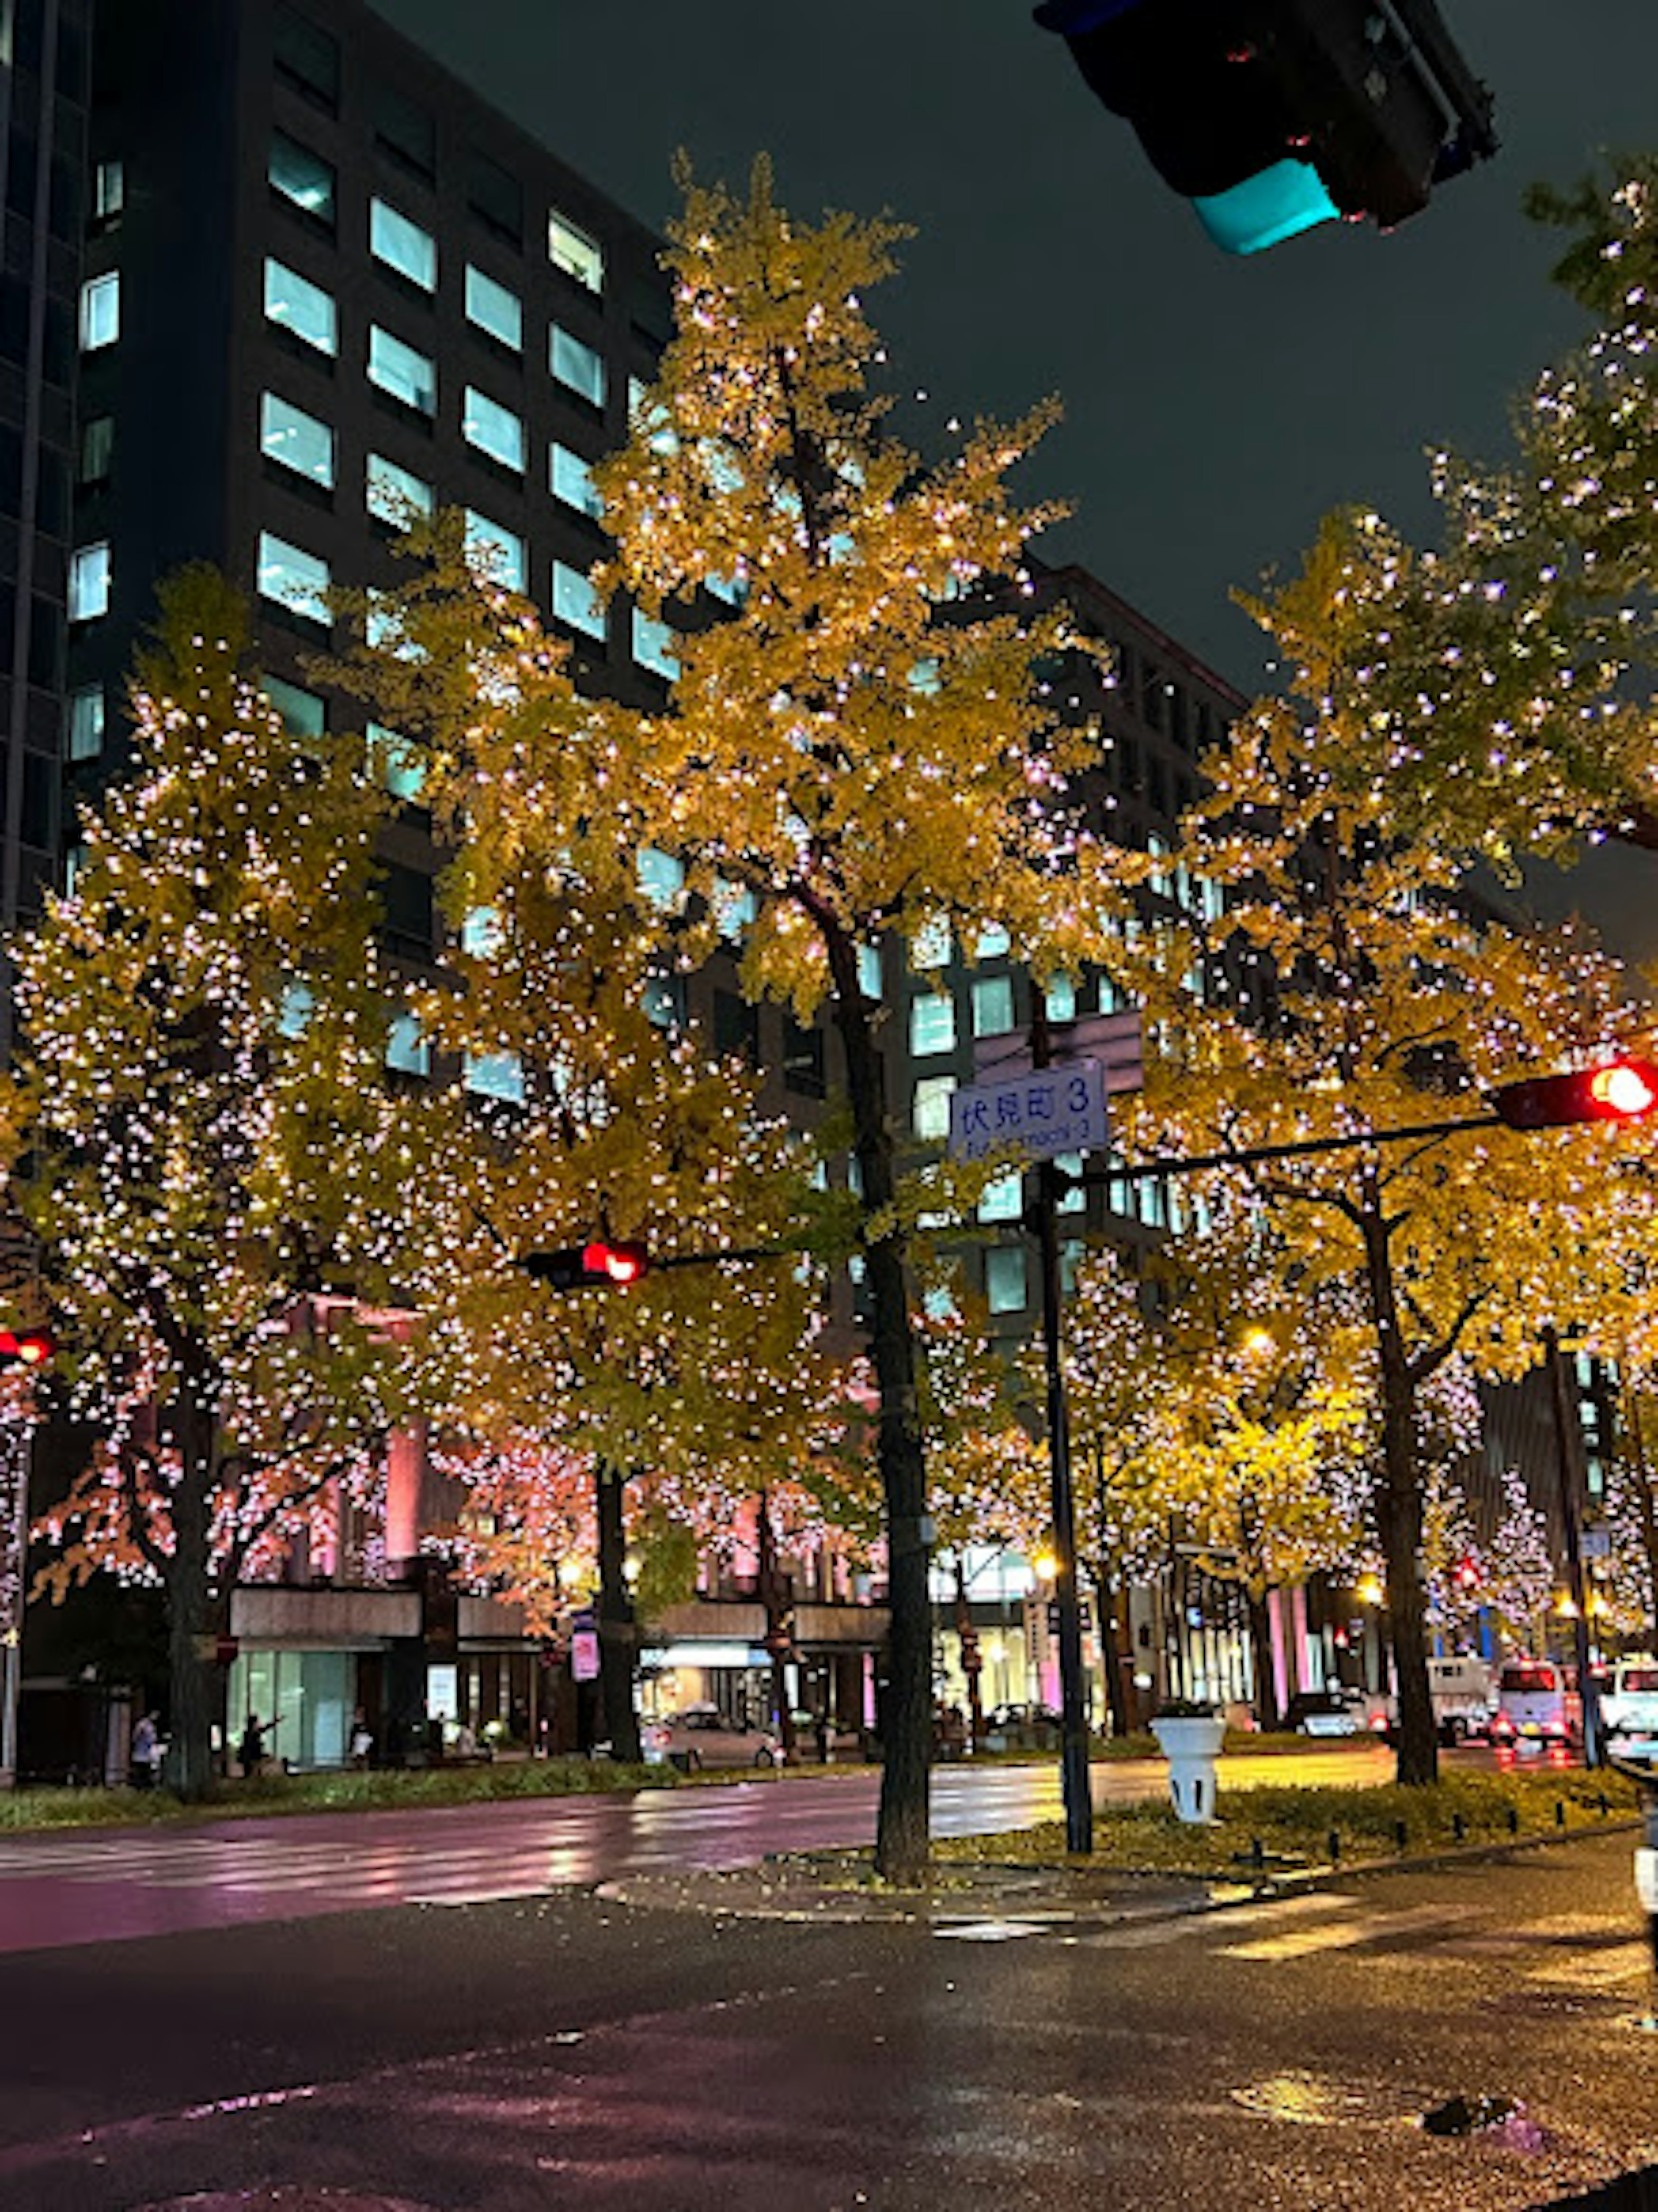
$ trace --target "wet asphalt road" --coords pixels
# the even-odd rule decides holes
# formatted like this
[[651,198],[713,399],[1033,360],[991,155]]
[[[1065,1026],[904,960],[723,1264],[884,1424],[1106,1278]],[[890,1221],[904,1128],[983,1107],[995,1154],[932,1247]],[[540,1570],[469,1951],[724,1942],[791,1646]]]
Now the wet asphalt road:
[[[6,2212],[124,2212],[186,2200],[192,2212],[359,2212],[365,2202],[434,2212],[1516,2212],[1658,2158],[1658,2039],[1637,2025],[1648,2000],[1648,1961],[1630,1883],[1631,1836],[1620,1833],[1434,1872],[1345,1881],[1337,1889],[1175,1923],[1071,1927],[980,1942],[922,1927],[809,1927],[622,1910],[577,1892],[508,1903],[396,1908],[18,1954],[0,1968],[0,2204]],[[1422,2112],[1456,2093],[1524,2099],[1525,2125],[1468,2140],[1436,2140],[1418,2126]]]
[[[278,1817],[130,1832],[86,1830],[0,1838],[0,1954],[122,1936],[134,1937],[426,1900],[498,1899],[673,1868],[751,1864],[771,1852],[870,1843],[874,1832],[879,1771],[861,1769],[620,1796],[500,1802],[425,1811]],[[940,1834],[1008,1830],[1058,1814],[1057,1767],[1049,1765],[940,1768],[934,1776],[933,1829]],[[1366,1744],[1295,1755],[1224,1761],[1224,1784],[1236,1790],[1254,1781],[1381,1781],[1392,1771],[1388,1753]],[[1119,1799],[1160,1794],[1167,1784],[1162,1762],[1101,1763],[1092,1770],[1098,1795]]]

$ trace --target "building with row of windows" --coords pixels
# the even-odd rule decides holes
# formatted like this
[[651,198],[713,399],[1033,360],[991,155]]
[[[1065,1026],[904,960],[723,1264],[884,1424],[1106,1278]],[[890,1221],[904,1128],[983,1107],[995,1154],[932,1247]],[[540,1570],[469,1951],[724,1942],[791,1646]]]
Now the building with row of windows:
[[[74,870],[74,802],[121,771],[124,681],[161,577],[193,559],[214,562],[252,596],[267,690],[294,726],[320,739],[346,708],[307,678],[307,656],[328,642],[328,589],[390,580],[392,538],[411,510],[462,509],[473,542],[571,643],[579,682],[641,705],[660,700],[674,672],[671,632],[620,600],[601,609],[589,577],[604,549],[589,471],[619,443],[671,330],[654,235],[355,0],[0,0],[5,254],[0,281],[0,524],[7,720],[0,831],[0,921],[27,919],[54,869]],[[240,1592],[233,1623],[244,1645],[230,1698],[310,1715],[288,1737],[319,1762],[342,1753],[347,1716],[421,1664],[430,1703],[480,1723],[536,1709],[546,1688],[516,1621],[485,1600],[455,1601],[430,1578],[366,1591],[349,1548],[295,1561],[290,1584]],[[1054,672],[1060,707],[1100,723],[1106,741],[1090,802],[1118,836],[1154,850],[1199,789],[1198,761],[1242,703],[1229,685],[1084,569],[1040,572],[1036,586],[1114,649],[1108,679],[1090,661]],[[919,1149],[944,1140],[953,1090],[973,1077],[975,1048],[1029,1027],[1032,983],[993,935],[971,946],[869,950],[869,988],[890,1006],[888,1082]],[[833,1037],[740,996],[726,962],[662,986],[661,1020],[701,1024],[717,1052],[742,1054],[765,1075],[764,1104],[811,1126],[837,1084]],[[828,1556],[798,1578],[796,1695],[853,1725],[869,1717],[881,1618],[841,1563]],[[711,1581],[655,1647],[665,1696],[710,1695],[734,1708],[761,1693],[764,1625],[752,1590]],[[1195,1693],[1247,1694],[1236,1623],[1185,1573],[1139,1607],[1133,1629],[1151,1674]],[[418,966],[441,959],[436,855],[414,786],[384,852],[386,934],[398,957]],[[964,1263],[1010,1339],[1030,1331],[1035,1290],[1017,1177],[987,1193]],[[1067,1201],[1067,1260],[1090,1237],[1141,1243],[1180,1223],[1169,1184],[1130,1179]],[[1041,1695],[1041,1634],[1013,1622],[1031,1577],[999,1565],[994,1576],[1008,1702]],[[399,1448],[391,1470],[394,1563],[411,1554],[442,1503],[419,1451]],[[1114,1011],[1108,984],[1048,985],[1054,1021]],[[1297,1616],[1294,1678],[1321,1680],[1330,1647]],[[429,1073],[420,1037],[394,1034],[391,1064],[410,1079]],[[1217,894],[1171,872],[1157,895],[1201,905]],[[482,1091],[511,1085],[512,1071],[479,1065],[465,1078]],[[1264,978],[1238,975],[1228,988],[1266,995]]]

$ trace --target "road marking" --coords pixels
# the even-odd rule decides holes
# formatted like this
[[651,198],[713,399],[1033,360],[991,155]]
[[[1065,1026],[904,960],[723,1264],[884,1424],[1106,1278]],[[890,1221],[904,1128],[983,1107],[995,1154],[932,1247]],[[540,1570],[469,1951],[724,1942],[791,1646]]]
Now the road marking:
[[986,1920],[957,1924],[936,1924],[932,1931],[937,1937],[983,1942],[1010,1941],[1050,1932],[1054,1923],[1005,1920]]
[[1275,1962],[1372,1942],[1386,1942],[1394,1936],[1436,1926],[1449,1934],[1445,1907],[1435,1904],[1388,1914],[1348,1917],[1285,1931],[1244,1943],[1220,1947],[1220,1956],[1249,1961]]

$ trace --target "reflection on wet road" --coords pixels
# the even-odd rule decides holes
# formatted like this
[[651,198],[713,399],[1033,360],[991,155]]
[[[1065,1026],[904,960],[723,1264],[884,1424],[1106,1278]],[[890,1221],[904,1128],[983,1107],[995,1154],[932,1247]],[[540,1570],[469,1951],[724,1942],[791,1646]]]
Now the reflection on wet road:
[[[94,1831],[15,1837],[0,1843],[0,1953],[424,1901],[452,1904],[525,1895],[651,1870],[742,1865],[779,1851],[867,1843],[873,1837],[879,1770],[826,1775],[804,1774],[620,1796],[490,1802],[429,1810],[242,1820],[158,1831]],[[1060,1802],[1056,1767],[1036,1765],[941,1768],[934,1776],[933,1826],[937,1834],[1007,1831],[1056,1814]],[[1381,1748],[1367,1745],[1299,1756],[1227,1760],[1222,1778],[1234,1789],[1260,1783],[1384,1781],[1392,1762]],[[1124,1762],[1094,1768],[1096,1797],[1120,1801],[1158,1794],[1164,1785],[1160,1763]]]

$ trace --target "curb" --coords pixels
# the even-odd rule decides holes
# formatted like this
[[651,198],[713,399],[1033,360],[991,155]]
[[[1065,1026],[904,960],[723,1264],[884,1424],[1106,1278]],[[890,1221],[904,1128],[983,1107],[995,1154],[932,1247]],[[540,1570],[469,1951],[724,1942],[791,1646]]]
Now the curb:
[[[1083,1924],[1102,1928],[1165,1923],[1242,1909],[1277,1898],[1323,1889],[1338,1881],[1430,1871],[1444,1867],[1501,1862],[1515,1855],[1606,1836],[1642,1832],[1639,1815],[1602,1821],[1594,1826],[1352,1863],[1322,1863],[1270,1875],[1253,1882],[1212,1878],[1206,1894],[1183,1901],[1114,1911],[1108,1903],[1022,1906],[1017,1897],[987,1904],[981,1912],[941,1902],[897,1905],[889,1911],[853,1896],[839,1902],[832,1891],[816,1906],[708,1897],[638,1895],[629,1877],[599,1883],[591,1893],[604,1901],[632,1909],[698,1913],[719,1918],[819,1925],[932,1926],[1000,1920],[1061,1929]],[[1119,1869],[1125,1881],[1163,1878],[1153,1869]],[[706,1876],[761,1870],[767,1861],[752,1869],[708,1869]]]

